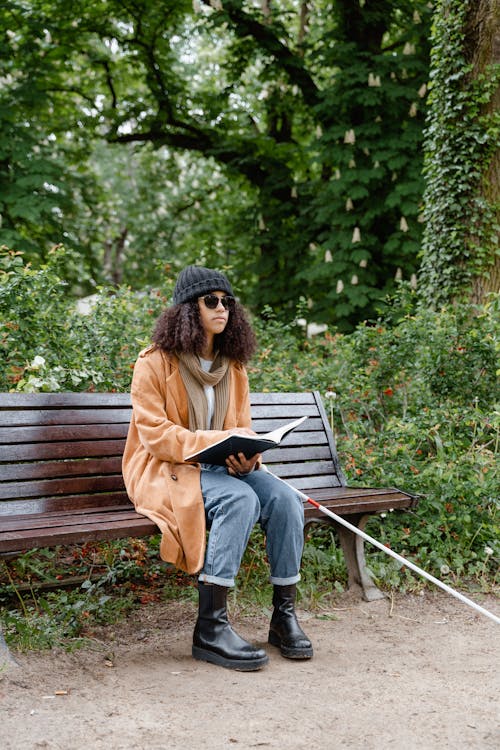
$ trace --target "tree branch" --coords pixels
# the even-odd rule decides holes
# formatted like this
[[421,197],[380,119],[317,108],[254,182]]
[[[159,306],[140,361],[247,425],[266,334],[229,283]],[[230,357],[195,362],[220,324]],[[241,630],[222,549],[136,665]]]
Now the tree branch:
[[108,60],[104,60],[102,63],[105,71],[106,77],[106,81],[111,94],[112,100],[112,109],[116,109],[117,105],[117,97],[116,92],[114,86],[110,65]]
[[182,149],[199,153],[208,158],[212,158],[241,174],[245,175],[249,181],[257,187],[261,187],[267,183],[271,174],[275,180],[277,174],[282,173],[285,180],[289,172],[288,168],[279,160],[264,156],[259,152],[255,141],[247,141],[239,140],[232,142],[228,141],[227,136],[223,141],[219,133],[198,130],[197,135],[169,131],[157,128],[152,128],[146,131],[108,136],[108,142],[115,143],[150,142],[157,146],[170,146],[177,149]]
[[[318,103],[318,88],[314,80],[305,67],[303,59],[291,51],[278,37],[272,25],[268,23],[267,18],[265,24],[261,23],[255,18],[244,12],[235,0],[225,0],[221,11],[214,11],[214,15],[219,16],[222,21],[231,20],[234,32],[239,38],[252,37],[262,50],[271,55],[280,68],[285,72],[291,83],[296,84],[301,91],[305,103],[313,107]],[[210,0],[202,0],[207,5],[211,5]]]

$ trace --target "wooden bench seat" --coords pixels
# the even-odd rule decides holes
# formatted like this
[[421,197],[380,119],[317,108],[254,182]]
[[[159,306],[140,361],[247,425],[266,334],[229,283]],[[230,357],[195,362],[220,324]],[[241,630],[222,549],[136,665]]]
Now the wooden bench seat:
[[[121,472],[121,460],[131,413],[129,393],[0,393],[0,555],[17,554],[32,548],[150,535],[158,532],[156,525],[136,512],[126,493]],[[347,517],[350,523],[362,529],[371,514],[394,509],[409,509],[417,504],[417,497],[395,488],[372,488],[348,487],[338,459],[333,437],[319,392],[299,393],[255,393],[251,395],[253,427],[258,432],[267,432],[287,421],[306,415],[308,419],[286,437],[280,447],[266,452],[263,460],[271,471],[339,515]],[[382,596],[366,572],[362,539],[306,503],[305,508],[306,524],[321,522],[333,524],[338,532],[346,560],[350,586],[361,586],[364,597],[370,600]]]

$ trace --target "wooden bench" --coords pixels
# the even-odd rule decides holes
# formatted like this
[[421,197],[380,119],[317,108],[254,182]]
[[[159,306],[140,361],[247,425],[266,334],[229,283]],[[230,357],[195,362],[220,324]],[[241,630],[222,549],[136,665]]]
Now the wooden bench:
[[[18,554],[32,548],[150,535],[159,532],[154,522],[136,513],[126,493],[121,473],[121,460],[131,412],[129,393],[0,393],[0,555]],[[410,509],[418,503],[415,496],[395,488],[376,489],[348,487],[338,459],[333,436],[319,393],[254,393],[251,397],[253,426],[256,432],[266,432],[303,414],[309,417],[299,428],[288,435],[280,447],[265,453],[265,462],[270,470],[339,515],[348,517],[349,522],[362,530],[371,514],[394,509]],[[333,523],[339,536],[347,565],[349,586],[360,586],[364,597],[369,600],[383,596],[366,571],[362,539],[306,503],[306,524],[318,522]]]

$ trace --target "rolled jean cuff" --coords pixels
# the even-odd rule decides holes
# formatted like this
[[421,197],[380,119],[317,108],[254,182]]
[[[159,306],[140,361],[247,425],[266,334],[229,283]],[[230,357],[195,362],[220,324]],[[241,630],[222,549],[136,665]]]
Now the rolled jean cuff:
[[285,586],[295,584],[299,582],[301,578],[300,574],[294,575],[296,576],[285,578],[281,578],[270,576],[270,582],[274,585],[281,586]]
[[214,584],[219,586],[232,588],[235,584],[234,579],[227,579],[216,576],[200,573],[198,579],[201,583],[208,584]]

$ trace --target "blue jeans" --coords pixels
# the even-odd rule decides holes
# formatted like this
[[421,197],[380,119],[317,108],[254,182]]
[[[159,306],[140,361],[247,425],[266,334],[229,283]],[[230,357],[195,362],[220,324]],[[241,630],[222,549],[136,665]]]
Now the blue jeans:
[[225,467],[203,465],[201,472],[201,485],[207,524],[209,532],[204,564],[199,576],[200,581],[232,588],[253,527],[258,521],[266,536],[266,547],[270,568],[270,582],[276,585],[291,585],[301,580],[299,572],[304,542],[304,514],[302,501],[294,490],[264,470],[258,470],[240,478],[229,475]]

